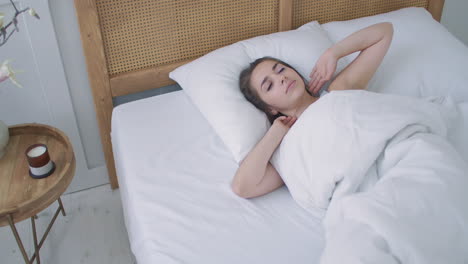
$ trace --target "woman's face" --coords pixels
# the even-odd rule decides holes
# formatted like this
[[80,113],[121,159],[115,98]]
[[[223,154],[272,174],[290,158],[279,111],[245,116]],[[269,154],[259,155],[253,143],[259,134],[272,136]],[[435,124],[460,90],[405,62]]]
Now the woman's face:
[[250,80],[252,88],[256,90],[260,98],[271,107],[273,111],[285,112],[294,108],[305,91],[305,85],[303,80],[299,74],[294,70],[278,62],[271,60],[266,60],[257,65],[253,71]]

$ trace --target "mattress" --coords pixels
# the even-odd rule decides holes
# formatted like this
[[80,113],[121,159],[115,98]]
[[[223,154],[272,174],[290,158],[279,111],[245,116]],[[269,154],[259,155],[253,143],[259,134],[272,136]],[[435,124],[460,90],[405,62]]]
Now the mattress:
[[324,246],[324,235],[321,222],[324,211],[308,212],[299,207],[293,200],[285,186],[265,196],[252,199],[244,199],[237,196],[230,190],[230,183],[237,168],[234,159],[217,135],[182,90],[125,104],[114,108],[112,122],[112,141],[125,221],[133,254],[139,264],[154,263],[317,263]]

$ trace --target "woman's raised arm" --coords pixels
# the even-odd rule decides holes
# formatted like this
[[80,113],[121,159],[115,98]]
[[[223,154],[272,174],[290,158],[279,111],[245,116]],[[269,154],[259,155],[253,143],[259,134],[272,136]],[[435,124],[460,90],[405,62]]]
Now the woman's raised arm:
[[360,30],[348,36],[331,47],[320,57],[310,75],[311,79],[309,85],[309,89],[312,93],[318,92],[325,82],[330,80],[336,68],[336,62],[341,58],[355,52],[360,51],[360,53],[332,82],[329,87],[329,90],[365,89],[368,83],[381,63],[390,45],[393,35],[393,27],[391,23],[385,22],[376,24]]

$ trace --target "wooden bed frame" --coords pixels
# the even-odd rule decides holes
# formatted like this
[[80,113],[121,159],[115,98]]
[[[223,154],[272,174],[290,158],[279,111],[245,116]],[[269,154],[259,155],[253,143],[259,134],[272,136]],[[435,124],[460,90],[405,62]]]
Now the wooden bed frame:
[[412,6],[424,7],[431,13],[435,20],[440,21],[444,0],[263,0],[259,1],[245,0],[75,0],[75,4],[90,83],[92,90],[103,149],[112,189],[118,188],[118,184],[111,142],[111,116],[113,108],[113,98],[119,96],[174,84],[168,75],[172,70],[213,50],[255,36],[294,29],[310,21],[316,20],[322,23],[340,20],[346,20],[373,15]]

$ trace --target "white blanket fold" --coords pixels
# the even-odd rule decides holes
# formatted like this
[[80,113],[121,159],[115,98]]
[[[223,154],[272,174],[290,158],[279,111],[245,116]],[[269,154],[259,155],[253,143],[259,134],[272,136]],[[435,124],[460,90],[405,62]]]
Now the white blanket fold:
[[431,101],[398,96],[377,94],[365,91],[342,91],[328,93],[309,107],[290,130],[273,157],[273,162],[297,202],[306,209],[319,207],[328,209],[324,222],[327,242],[321,263],[468,263],[468,197],[465,190],[468,186],[468,166],[445,138],[451,118],[455,118],[456,111]]

